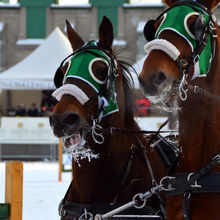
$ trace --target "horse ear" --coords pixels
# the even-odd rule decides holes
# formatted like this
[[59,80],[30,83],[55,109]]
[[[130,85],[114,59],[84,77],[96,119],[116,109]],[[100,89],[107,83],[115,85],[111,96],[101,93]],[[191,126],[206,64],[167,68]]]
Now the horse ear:
[[170,6],[176,2],[178,1],[176,0],[162,0],[163,2],[164,3],[170,7]]
[[73,49],[73,51],[74,51],[81,47],[84,43],[83,39],[80,37],[78,33],[74,30],[69,22],[69,21],[66,20],[67,30],[67,32],[68,38]]
[[[211,10],[215,8],[220,2],[220,0],[208,0],[210,1],[205,1],[204,4],[205,5]],[[201,2],[202,4],[202,1]]]
[[99,43],[101,47],[109,51],[112,51],[113,37],[113,27],[111,21],[105,16],[104,16],[100,25],[99,30]]

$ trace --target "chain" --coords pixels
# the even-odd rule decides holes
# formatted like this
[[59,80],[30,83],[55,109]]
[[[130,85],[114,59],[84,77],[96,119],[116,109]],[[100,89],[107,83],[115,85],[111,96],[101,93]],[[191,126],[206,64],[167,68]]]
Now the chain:
[[102,128],[101,126],[97,124],[96,120],[92,117],[93,124],[91,128],[92,137],[95,143],[99,144],[103,144],[104,142],[104,137],[101,132]]
[[184,87],[188,85],[188,84],[186,80],[187,76],[188,75],[184,73],[186,72],[183,72],[183,76],[179,86],[179,96],[182,101],[186,101],[187,97],[188,88],[186,88]]
[[166,176],[160,180],[160,184],[152,188],[144,193],[139,193],[135,194],[135,195],[131,201],[107,213],[102,215],[98,214],[96,215],[94,219],[97,220],[103,220],[109,218],[118,213],[128,209],[132,207],[134,207],[138,209],[140,209],[144,208],[149,198],[151,198],[154,194],[158,194],[162,192],[163,191],[170,191],[175,189],[169,184],[167,185],[165,181],[172,179],[176,179],[174,178],[176,177]]

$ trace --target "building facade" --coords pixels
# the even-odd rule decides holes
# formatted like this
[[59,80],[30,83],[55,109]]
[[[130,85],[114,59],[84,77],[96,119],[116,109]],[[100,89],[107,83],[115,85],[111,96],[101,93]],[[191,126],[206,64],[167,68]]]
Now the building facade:
[[[98,25],[99,25],[104,14],[112,21],[114,28],[115,40],[115,46],[123,47],[127,50],[123,53],[123,57],[127,57],[129,62],[133,63],[142,56],[144,55],[143,46],[145,42],[142,32],[143,24],[148,20],[154,18],[164,10],[165,6],[161,3],[152,5],[152,4],[144,5],[130,4],[125,0],[113,0],[109,1],[97,0],[90,0],[88,4],[74,5],[59,5],[56,0],[18,0],[18,4],[9,4],[9,0],[0,0],[0,25],[0,71],[10,68],[27,56],[39,45],[37,39],[44,39],[52,32],[55,27],[58,27],[65,32],[65,19],[69,20],[76,30],[83,38],[86,41],[97,38]],[[21,103],[25,104],[26,106],[30,105],[34,101],[39,107],[42,96],[41,91],[12,91],[5,90],[0,92],[0,111],[6,115],[7,107],[16,106]],[[216,7],[215,12],[217,18],[220,18],[220,10]]]

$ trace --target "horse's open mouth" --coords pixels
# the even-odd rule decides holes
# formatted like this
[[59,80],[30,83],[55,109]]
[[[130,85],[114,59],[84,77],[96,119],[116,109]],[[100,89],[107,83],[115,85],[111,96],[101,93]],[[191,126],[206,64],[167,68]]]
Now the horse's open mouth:
[[151,102],[155,104],[159,104],[161,103],[166,104],[164,103],[169,103],[171,97],[176,95],[177,93],[177,81],[173,81],[169,82],[169,81],[165,83],[158,88],[157,94],[153,95],[155,96],[150,96],[148,97]]
[[172,112],[180,110],[177,100],[178,90],[178,85],[179,87],[178,81],[174,81],[165,84],[159,88],[158,89],[157,94],[154,96],[147,96],[147,97],[151,102],[151,103],[155,104],[158,109],[161,109],[167,112]]
[[63,148],[66,153],[70,153],[72,156],[73,160],[75,160],[78,164],[80,166],[79,160],[81,160],[87,158],[89,162],[90,162],[92,158],[96,159],[98,158],[98,154],[94,154],[92,150],[91,150],[89,146],[87,146],[85,138],[86,138],[87,134],[87,130],[85,129],[80,129],[79,131],[67,137],[63,137],[63,141],[64,145]]
[[77,132],[68,137],[64,137],[63,139],[64,147],[66,151],[71,151],[76,148],[81,147],[85,144],[85,140],[83,136],[84,136],[82,131],[81,130]]

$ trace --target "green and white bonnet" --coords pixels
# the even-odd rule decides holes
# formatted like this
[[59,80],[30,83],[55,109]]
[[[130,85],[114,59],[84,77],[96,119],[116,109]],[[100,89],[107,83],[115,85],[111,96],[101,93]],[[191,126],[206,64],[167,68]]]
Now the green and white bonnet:
[[[74,54],[68,62],[68,67],[63,80],[63,86],[54,91],[53,96],[59,101],[65,93],[73,96],[83,105],[89,101],[89,95],[80,88],[80,86],[72,84],[64,84],[68,78],[74,78],[79,79],[88,84],[88,86],[92,87],[94,91],[98,94],[99,106],[100,108],[103,104],[103,111],[100,116],[100,121],[102,117],[103,117],[113,113],[119,111],[118,106],[116,99],[116,92],[115,83],[113,80],[113,91],[109,99],[106,98],[102,90],[103,90],[107,83],[108,77],[103,80],[99,79],[93,74],[92,69],[92,64],[96,61],[100,60],[106,63],[109,69],[109,67],[111,60],[105,53],[97,48],[93,49],[89,49],[90,52],[86,51],[80,51]],[[89,43],[96,47],[96,43],[97,42],[93,41]]]
[[[175,32],[186,40],[190,46],[193,52],[196,47],[196,40],[194,35],[190,31],[187,25],[187,21],[191,16],[196,15],[203,13],[205,21],[208,26],[209,20],[209,16],[198,7],[198,11],[196,11],[190,7],[185,5],[180,6],[171,8],[168,12],[163,15],[161,23],[156,32],[155,36],[155,40],[150,42],[145,45],[145,51],[149,54],[152,50],[157,49],[162,50],[168,54],[174,61],[179,57],[180,53],[176,46],[172,44],[166,40],[162,39],[158,39],[160,33],[166,30],[170,30]],[[211,65],[212,55],[211,50],[212,52],[211,45],[211,35],[210,35],[206,46],[202,52],[200,56],[199,60],[194,66],[194,71],[193,78],[198,77],[205,76],[209,71]]]

